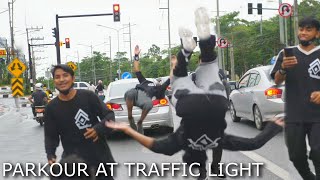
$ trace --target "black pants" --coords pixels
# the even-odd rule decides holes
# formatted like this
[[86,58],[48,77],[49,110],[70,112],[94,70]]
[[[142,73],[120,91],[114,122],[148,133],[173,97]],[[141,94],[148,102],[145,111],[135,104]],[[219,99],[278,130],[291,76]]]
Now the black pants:
[[285,135],[286,143],[288,150],[290,160],[292,161],[295,167],[304,180],[314,180],[315,178],[311,171],[309,167],[308,161],[306,141],[306,137],[308,137],[309,144],[311,149],[309,158],[312,160],[315,167],[316,175],[316,180],[320,180],[320,139],[319,135],[320,131],[320,123],[286,123],[285,130]]

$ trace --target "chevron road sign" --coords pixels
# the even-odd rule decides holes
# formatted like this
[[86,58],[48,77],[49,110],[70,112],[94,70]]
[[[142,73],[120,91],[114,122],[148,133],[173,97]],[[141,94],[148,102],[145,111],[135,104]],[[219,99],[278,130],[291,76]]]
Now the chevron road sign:
[[71,61],[66,64],[74,71],[77,69],[77,65],[74,64],[76,63],[74,63]]
[[26,65],[17,58],[15,58],[7,67],[8,70],[13,76],[18,77],[26,70]]
[[15,96],[24,96],[23,87],[23,78],[12,78],[11,81],[11,85],[12,95]]

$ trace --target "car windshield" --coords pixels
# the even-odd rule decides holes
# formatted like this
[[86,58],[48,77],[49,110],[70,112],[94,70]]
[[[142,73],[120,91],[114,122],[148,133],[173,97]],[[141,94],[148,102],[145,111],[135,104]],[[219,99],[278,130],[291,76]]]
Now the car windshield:
[[124,96],[125,92],[130,89],[135,87],[138,83],[139,82],[130,82],[130,83],[114,84],[110,87],[110,97]]

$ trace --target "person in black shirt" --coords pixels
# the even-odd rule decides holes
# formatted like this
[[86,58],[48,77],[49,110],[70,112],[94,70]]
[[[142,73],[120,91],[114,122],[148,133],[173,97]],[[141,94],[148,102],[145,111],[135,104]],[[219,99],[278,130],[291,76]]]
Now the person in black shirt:
[[311,149],[310,154],[310,158],[313,162],[316,174],[316,179],[320,179],[320,140],[319,136],[320,128],[320,55],[320,47],[315,45],[314,40],[319,38],[320,22],[312,17],[306,17],[299,21],[298,37],[300,42],[298,46],[292,47],[292,55],[288,56],[284,50],[281,50],[277,57],[276,62],[271,72],[271,76],[277,85],[278,85],[285,81],[286,99],[285,110],[286,114],[285,123],[285,134],[286,144],[288,149],[289,157],[304,180],[315,179],[315,175],[310,170],[307,157],[306,136],[308,136],[309,145]]
[[102,80],[100,80],[99,79],[98,84],[96,88],[96,91],[99,92],[103,91],[104,89],[102,82]]
[[[136,87],[129,90],[125,93],[124,97],[126,102],[128,113],[128,118],[130,125],[133,129],[137,129],[138,131],[139,132],[143,134],[143,121],[146,117],[149,112],[153,107],[152,98],[155,97],[156,99],[160,99],[165,98],[165,92],[170,83],[170,79],[169,79],[162,84],[155,85],[153,82],[147,80],[142,74],[139,67],[139,58],[140,50],[138,44],[135,48],[134,67],[134,71],[138,79],[139,83]],[[132,110],[133,106],[137,106],[142,109],[142,112],[139,120],[136,127],[136,125],[134,119],[132,115]]]
[[43,87],[42,83],[38,83],[35,85],[35,89],[36,91],[31,94],[28,98],[28,99],[32,104],[32,106],[31,106],[34,117],[34,118],[36,117],[35,106],[43,106],[47,104],[48,100],[47,94],[43,91]]
[[[225,177],[224,173],[218,173],[219,171],[219,163],[221,162],[222,154],[223,151],[221,147],[217,147],[217,148],[212,149],[212,159],[211,168],[211,172],[213,172],[220,175],[218,176],[221,178],[225,178]],[[223,70],[221,69],[219,69],[219,72],[218,72],[220,80],[221,80],[224,87],[226,89],[227,99],[229,99],[230,89],[230,87],[227,81],[227,78]],[[196,85],[196,73],[192,73],[191,76],[192,80]],[[199,55],[198,64],[200,65],[202,61],[201,60],[201,54]]]
[[[71,155],[76,155],[85,160],[91,168],[92,167],[97,168],[100,163],[115,163],[109,147],[106,141],[106,136],[110,134],[112,130],[104,126],[104,122],[107,120],[115,120],[114,112],[106,108],[102,101],[92,91],[86,90],[79,90],[73,89],[73,84],[75,80],[74,72],[68,65],[61,65],[54,66],[52,73],[55,86],[59,93],[58,97],[52,100],[48,105],[45,112],[45,123],[44,127],[45,139],[45,148],[49,164],[56,162],[56,155],[55,153],[61,139],[63,150],[62,158]],[[114,179],[110,176],[105,177],[97,177],[97,179]],[[108,175],[110,175],[110,167],[106,166]]]
[[[232,150],[251,150],[258,149],[279,132],[281,131],[282,119],[276,119],[274,123],[270,123],[259,135],[252,139],[239,137],[223,133],[226,127],[225,114],[227,110],[227,105],[226,92],[218,73],[219,69],[214,48],[216,43],[215,36],[210,36],[210,33],[204,37],[202,28],[198,28],[198,36],[201,37],[199,44],[202,56],[202,61],[196,71],[196,82],[194,83],[187,73],[187,64],[195,47],[195,43],[193,39],[193,35],[191,31],[187,29],[181,28],[179,34],[182,40],[183,48],[177,55],[177,59],[173,58],[172,63],[171,75],[173,94],[172,101],[175,106],[177,115],[182,117],[180,126],[174,133],[163,139],[159,140],[145,136],[135,132],[128,126],[120,123],[106,122],[106,126],[118,130],[120,130],[131,136],[144,146],[157,153],[168,155],[172,155],[184,149],[183,161],[188,164],[195,163],[200,163],[199,167],[200,175],[198,179],[207,179],[205,163],[207,159],[206,150],[218,148]],[[205,14],[202,7],[195,12]]]

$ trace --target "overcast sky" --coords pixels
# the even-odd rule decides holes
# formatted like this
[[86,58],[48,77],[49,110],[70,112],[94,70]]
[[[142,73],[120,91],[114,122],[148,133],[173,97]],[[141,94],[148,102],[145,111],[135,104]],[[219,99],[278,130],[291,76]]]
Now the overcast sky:
[[[37,43],[52,43],[56,40],[52,37],[52,28],[55,27],[55,15],[76,15],[81,14],[112,13],[112,4],[120,4],[121,22],[113,22],[113,16],[73,18],[63,19],[59,19],[60,31],[60,40],[70,37],[71,49],[66,49],[65,46],[61,47],[61,55],[62,63],[69,61],[77,61],[77,51],[79,52],[80,58],[86,56],[90,56],[90,48],[76,44],[94,45],[93,51],[105,51],[109,57],[109,35],[111,38],[112,58],[118,50],[117,31],[96,26],[99,24],[113,28],[118,29],[122,28],[130,23],[134,26],[131,27],[132,39],[132,49],[137,44],[139,44],[144,54],[153,43],[162,49],[168,48],[167,10],[161,10],[158,8],[166,8],[168,0],[72,0],[15,0],[14,7],[14,17],[15,45],[23,50],[27,56],[27,52],[26,27],[42,27],[42,31],[30,33],[30,37],[44,37],[44,41],[40,41]],[[172,46],[179,45],[178,29],[179,25],[189,27],[196,35],[196,29],[194,25],[194,11],[197,7],[204,6],[209,10],[211,18],[215,18],[216,14],[216,0],[170,0],[171,41]],[[263,3],[263,7],[272,8],[279,8],[278,0],[220,0],[220,15],[234,11],[240,11],[240,18],[251,20],[260,20],[260,16],[258,16],[255,9],[252,16],[247,14],[247,3],[252,3],[255,8],[257,3]],[[36,53],[36,57],[43,57],[46,59],[37,60],[37,76],[44,76],[44,70],[52,64],[56,64],[55,46],[48,46],[38,50],[45,51]],[[0,37],[6,37],[10,42],[9,23],[8,11],[0,14]],[[119,50],[128,52],[128,58],[130,53],[128,27],[119,31]],[[270,11],[264,10],[262,18],[267,19],[278,14],[278,11]],[[8,0],[0,0],[0,12],[2,12],[8,9]],[[293,3],[293,0],[283,0],[283,2]],[[212,25],[212,32],[215,26]],[[103,45],[97,45],[105,42]]]

